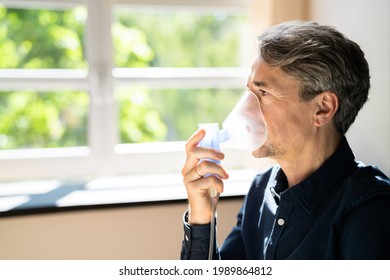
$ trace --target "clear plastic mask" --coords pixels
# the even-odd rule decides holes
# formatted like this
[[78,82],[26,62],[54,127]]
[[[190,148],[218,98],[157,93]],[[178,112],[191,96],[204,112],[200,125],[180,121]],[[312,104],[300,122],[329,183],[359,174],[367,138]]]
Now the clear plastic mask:
[[256,95],[250,91],[246,91],[245,93],[222,124],[223,129],[220,131],[219,142],[221,143],[226,141],[226,145],[234,148],[245,149],[252,151],[256,150],[262,146],[266,140],[267,136],[267,128],[260,105],[259,101]]
[[[233,148],[245,149],[252,151],[259,149],[264,143],[267,137],[267,129],[258,99],[255,94],[247,90],[245,93],[222,124],[222,130],[219,130],[219,123],[205,123],[199,124],[199,129],[204,129],[206,132],[205,136],[199,144],[200,147],[208,147],[220,150],[220,143],[226,142],[223,144]],[[216,197],[217,193],[214,188],[210,188],[210,197]],[[207,160],[219,163],[219,161],[208,159]],[[212,175],[213,174],[206,174],[205,177]]]

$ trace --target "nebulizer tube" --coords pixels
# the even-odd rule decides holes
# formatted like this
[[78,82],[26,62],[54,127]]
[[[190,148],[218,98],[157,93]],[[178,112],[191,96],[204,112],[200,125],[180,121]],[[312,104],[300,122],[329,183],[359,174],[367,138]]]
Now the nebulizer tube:
[[[219,123],[205,123],[203,124],[199,124],[198,127],[200,129],[204,129],[206,132],[205,136],[199,144],[199,146],[204,147],[208,147],[216,149],[216,150],[220,150],[219,131]],[[211,214],[210,233],[209,250],[208,259],[211,260],[213,259],[214,243],[214,236],[215,238],[214,231],[215,225],[216,207],[218,200],[219,195],[216,190],[214,186],[209,189],[210,202],[211,206]],[[210,159],[206,159],[214,162],[220,164],[220,161]],[[211,176],[213,174],[207,174],[203,177]]]
[[[204,129],[206,132],[204,139],[198,145],[202,147],[209,147],[220,151],[220,144],[226,141],[227,147],[242,149],[253,151],[261,147],[264,143],[267,137],[267,130],[263,115],[261,110],[259,101],[255,94],[247,90],[245,93],[222,124],[222,129],[219,130],[219,123],[207,123],[199,124],[199,129]],[[209,190],[211,209],[210,238],[208,259],[211,260],[214,254],[216,210],[219,194],[213,186]],[[207,160],[215,162],[219,164],[220,162],[215,160],[207,159]],[[206,174],[205,177],[213,175],[214,174]]]

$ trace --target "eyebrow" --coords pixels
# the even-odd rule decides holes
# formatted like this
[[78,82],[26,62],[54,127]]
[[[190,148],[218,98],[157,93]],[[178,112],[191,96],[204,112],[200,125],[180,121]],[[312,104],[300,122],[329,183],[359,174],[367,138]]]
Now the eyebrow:
[[263,87],[269,89],[270,89],[273,87],[271,86],[267,83],[263,81],[253,81],[253,84],[257,87]]

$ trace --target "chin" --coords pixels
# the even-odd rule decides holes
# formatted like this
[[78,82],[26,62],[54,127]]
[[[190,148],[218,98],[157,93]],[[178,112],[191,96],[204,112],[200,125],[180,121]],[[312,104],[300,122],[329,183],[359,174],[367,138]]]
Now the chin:
[[258,149],[253,151],[252,152],[252,156],[256,158],[264,158],[269,157],[269,156],[267,152],[268,149],[263,146]]
[[252,151],[252,156],[256,158],[274,158],[283,153],[276,147],[274,145],[265,143],[265,144],[256,150]]

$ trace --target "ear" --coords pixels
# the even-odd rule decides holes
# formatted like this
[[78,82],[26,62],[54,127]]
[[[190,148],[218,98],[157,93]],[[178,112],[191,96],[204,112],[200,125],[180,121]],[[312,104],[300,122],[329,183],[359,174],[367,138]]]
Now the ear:
[[326,91],[321,93],[315,97],[315,110],[314,115],[313,124],[318,127],[324,126],[332,121],[333,117],[337,111],[339,106],[338,96],[334,93],[329,91]]

